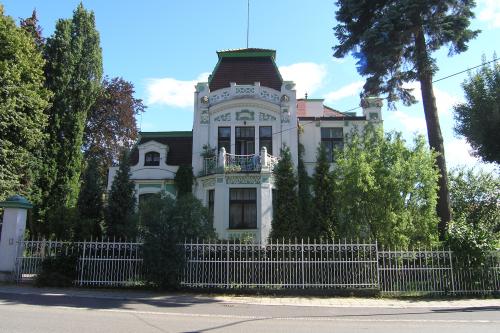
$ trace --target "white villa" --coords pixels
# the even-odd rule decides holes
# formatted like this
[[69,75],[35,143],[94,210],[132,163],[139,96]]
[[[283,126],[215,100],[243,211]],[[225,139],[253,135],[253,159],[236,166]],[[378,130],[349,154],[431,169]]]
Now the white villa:
[[[177,195],[173,180],[179,165],[192,165],[196,179],[193,192],[208,208],[213,217],[214,227],[220,238],[229,239],[250,236],[256,240],[265,242],[270,232],[272,219],[273,167],[279,159],[280,149],[284,144],[290,148],[294,165],[298,160],[298,142],[305,147],[304,158],[309,174],[313,173],[318,145],[323,144],[326,148],[331,159],[334,147],[342,147],[345,135],[354,127],[360,128],[369,122],[382,125],[381,98],[367,98],[362,101],[362,116],[352,112],[343,113],[324,105],[322,99],[297,99],[293,81],[283,81],[275,62],[275,50],[248,48],[217,52],[218,61],[207,82],[201,82],[196,85],[194,95],[194,115],[192,131],[180,132],[141,132],[139,141],[132,153],[131,168],[132,178],[135,182],[138,200],[149,194],[163,191],[173,196]],[[108,190],[110,189],[117,167],[112,167],[109,172]]]

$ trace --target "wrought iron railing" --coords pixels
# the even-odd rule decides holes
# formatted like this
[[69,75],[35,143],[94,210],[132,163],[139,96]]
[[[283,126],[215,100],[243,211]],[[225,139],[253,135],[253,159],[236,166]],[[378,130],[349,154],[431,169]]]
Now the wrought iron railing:
[[[355,289],[376,289],[385,294],[491,294],[500,292],[500,251],[495,251],[483,261],[460,257],[448,250],[438,249],[412,251],[380,250],[376,242],[355,243],[351,242],[306,241],[294,242],[271,242],[267,244],[255,244],[249,239],[249,244],[236,241],[216,242],[193,241],[178,245],[184,249],[185,265],[181,275],[181,285],[190,288],[215,288],[318,289],[350,288]],[[41,264],[44,258],[77,253],[77,268],[78,276],[74,283],[81,286],[128,286],[144,282],[142,243],[106,241],[74,242],[42,241],[19,241],[16,274],[19,282],[32,280],[41,271]]]
[[261,166],[262,168],[261,162],[260,155],[254,154],[249,155],[245,155],[225,154],[225,158],[224,171],[228,173],[235,172],[257,172],[261,171]]

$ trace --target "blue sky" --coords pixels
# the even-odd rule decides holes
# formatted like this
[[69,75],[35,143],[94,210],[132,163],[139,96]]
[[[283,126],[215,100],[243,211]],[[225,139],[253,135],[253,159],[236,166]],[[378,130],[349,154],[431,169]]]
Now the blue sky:
[[[216,50],[246,47],[247,11],[247,0],[178,1],[170,0],[83,0],[84,7],[95,12],[97,28],[100,32],[105,75],[119,76],[134,83],[137,97],[143,99],[148,108],[138,121],[144,131],[190,130],[192,126],[192,101],[195,82],[202,80],[212,71],[217,61]],[[357,75],[354,58],[336,59],[332,57],[332,47],[336,42],[332,29],[335,25],[335,1],[311,0],[250,0],[250,47],[270,48],[277,50],[277,63],[285,80],[294,80],[297,84],[297,97],[303,97],[306,90],[310,98],[326,98],[325,104],[341,111],[349,110],[359,105],[359,93],[363,84],[363,78]],[[472,41],[467,52],[453,57],[447,57],[447,48],[435,54],[440,71],[434,75],[437,79],[480,64],[483,53],[490,59],[495,51],[500,55],[500,0],[478,0],[472,28],[483,30],[478,38]],[[469,154],[469,148],[464,139],[454,136],[452,106],[464,99],[461,84],[468,74],[463,74],[439,82],[434,85],[438,105],[448,167],[462,164],[473,165],[492,170],[493,166],[481,164]],[[80,0],[0,0],[5,8],[5,13],[17,19],[27,17],[36,7],[45,38],[52,34],[57,18],[70,18]],[[384,109],[384,129],[402,131],[409,141],[414,133],[427,133],[421,103],[410,107],[398,106],[397,112]],[[415,84],[415,95],[420,98],[419,85]]]

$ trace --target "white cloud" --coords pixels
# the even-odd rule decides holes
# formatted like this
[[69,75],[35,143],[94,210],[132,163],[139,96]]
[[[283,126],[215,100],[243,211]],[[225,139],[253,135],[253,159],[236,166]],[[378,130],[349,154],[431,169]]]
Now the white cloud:
[[354,96],[359,94],[364,84],[364,81],[356,81],[340,88],[340,89],[333,91],[328,93],[324,96],[327,103],[335,101],[342,99],[346,97]]
[[168,77],[164,78],[155,78],[147,80],[147,91],[148,95],[147,100],[147,104],[162,104],[175,107],[188,108],[193,106],[193,95],[195,83],[207,81],[209,73],[202,73],[194,80],[187,81],[177,80],[178,79]]
[[[459,97],[449,94],[449,93],[434,86],[433,88],[436,101],[436,105],[440,116],[450,116],[452,113],[453,106],[458,103],[462,101]],[[419,82],[415,81],[404,85],[405,88],[409,88],[414,89],[412,93],[418,101],[421,101],[421,91]]]
[[490,26],[494,28],[500,28],[500,1],[496,0],[483,0],[479,2],[482,4],[482,9],[479,14],[479,20],[489,22]]
[[303,98],[306,92],[312,98],[312,94],[318,89],[320,88],[326,75],[326,68],[324,65],[307,62],[305,63],[298,63],[287,66],[280,66],[279,70],[284,80],[289,81],[294,81],[296,92],[297,98]]
[[403,127],[397,127],[399,131],[403,129],[410,133],[416,133],[426,135],[426,125],[425,118],[422,116],[411,115],[405,112],[398,110],[387,113],[387,117],[394,117],[396,121],[400,123]]

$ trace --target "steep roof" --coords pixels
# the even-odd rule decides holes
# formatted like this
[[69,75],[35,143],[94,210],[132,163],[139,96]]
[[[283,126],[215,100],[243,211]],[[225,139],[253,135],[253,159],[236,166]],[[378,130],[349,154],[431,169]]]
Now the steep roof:
[[[171,131],[169,132],[140,132],[139,134],[140,138],[138,144],[139,145],[146,143],[150,141],[155,141],[169,146],[169,151],[167,157],[167,164],[176,166],[185,165],[192,165],[192,131]],[[136,148],[132,150],[131,157],[131,165],[137,165],[139,158],[138,149]]]
[[276,50],[253,48],[240,49],[217,51],[219,60],[212,74],[209,78],[209,87],[211,91],[229,87],[231,82],[241,85],[252,85],[256,82],[260,82],[261,86],[268,87],[280,91],[283,80],[275,63]]

